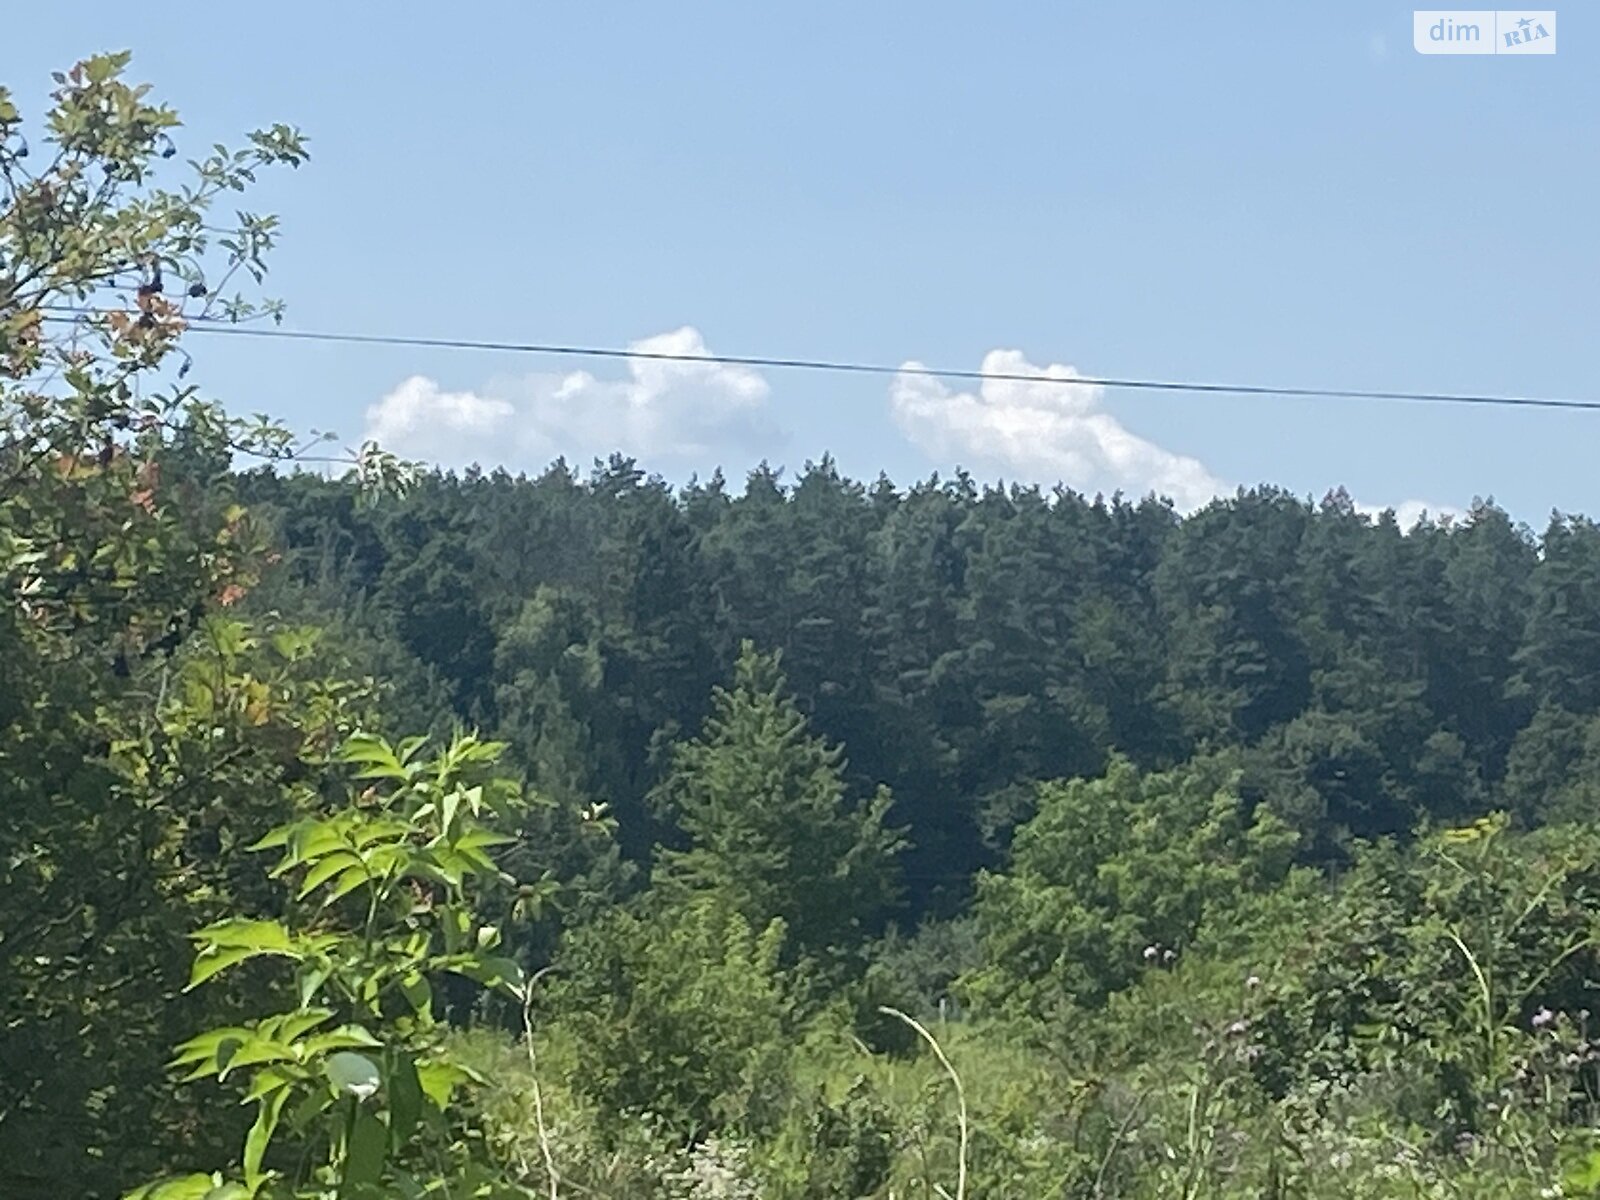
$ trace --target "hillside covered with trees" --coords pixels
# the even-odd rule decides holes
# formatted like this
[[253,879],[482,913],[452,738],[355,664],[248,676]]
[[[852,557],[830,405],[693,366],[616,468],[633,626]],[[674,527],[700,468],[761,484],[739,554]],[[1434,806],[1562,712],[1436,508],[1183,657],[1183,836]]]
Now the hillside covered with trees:
[[1564,514],[1531,531],[1492,504],[1406,529],[1334,492],[1317,502],[1261,486],[1182,516],[1168,503],[951,479],[850,481],[829,460],[672,487],[627,458],[528,476],[419,470],[369,446],[331,473],[316,448],[269,420],[233,418],[189,379],[196,323],[272,319],[278,306],[257,294],[277,232],[272,217],[219,215],[264,172],[304,161],[301,136],[280,125],[184,166],[176,115],[124,81],[126,56],[103,56],[58,77],[52,113],[33,123],[0,97],[0,1038],[0,1197],[448,1197],[1484,1197],[1600,1194],[1600,1053],[1589,1035],[1600,977],[1600,525]]

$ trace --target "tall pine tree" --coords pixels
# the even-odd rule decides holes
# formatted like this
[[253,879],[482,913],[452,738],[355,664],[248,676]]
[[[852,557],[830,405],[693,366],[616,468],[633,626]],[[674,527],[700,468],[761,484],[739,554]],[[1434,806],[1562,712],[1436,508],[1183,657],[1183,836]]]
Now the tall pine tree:
[[659,852],[656,883],[667,892],[714,892],[758,929],[774,918],[784,920],[796,950],[821,956],[848,950],[872,930],[896,898],[899,835],[885,824],[891,796],[883,787],[868,801],[858,804],[847,795],[843,750],[810,733],[806,719],[790,695],[776,655],[761,655],[748,641],[742,647],[731,688],[718,688],[700,737],[673,747],[667,774],[655,797],[663,815],[675,821],[689,844]]

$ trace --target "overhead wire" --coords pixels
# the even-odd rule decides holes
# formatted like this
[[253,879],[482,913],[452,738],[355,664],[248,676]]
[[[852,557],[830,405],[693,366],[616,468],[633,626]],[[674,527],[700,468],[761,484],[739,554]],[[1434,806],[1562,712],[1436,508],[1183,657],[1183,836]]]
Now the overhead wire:
[[[1600,410],[1600,399],[1483,393],[1277,385],[1135,377],[1051,374],[930,367],[913,361],[899,365],[819,358],[713,354],[530,341],[491,340],[397,334],[372,334],[245,325],[222,318],[182,318],[193,332],[234,337],[318,343],[473,351],[606,360],[636,360],[879,376],[913,376],[967,382],[1003,382],[1196,394],[1542,408],[1589,411]],[[55,320],[108,316],[115,310],[56,306],[42,307]]]

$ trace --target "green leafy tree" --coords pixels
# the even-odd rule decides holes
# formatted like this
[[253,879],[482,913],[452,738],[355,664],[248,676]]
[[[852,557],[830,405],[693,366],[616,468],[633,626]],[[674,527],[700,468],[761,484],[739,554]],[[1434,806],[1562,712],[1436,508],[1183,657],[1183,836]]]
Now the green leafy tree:
[[501,734],[527,768],[531,785],[557,801],[575,808],[604,801],[595,778],[596,740],[590,723],[604,703],[605,662],[595,621],[582,599],[542,587],[526,602],[518,616],[501,631],[495,653],[495,702]]
[[538,1010],[550,1022],[547,1036],[560,1045],[571,1083],[596,1104],[613,1135],[621,1122],[643,1118],[661,1122],[674,1142],[693,1143],[718,1130],[762,1130],[781,1114],[794,1013],[789,983],[781,964],[785,932],[781,919],[755,926],[716,895],[697,895],[678,903],[657,903],[640,914],[619,909],[574,932],[563,949]]
[[1535,539],[1526,527],[1514,524],[1508,515],[1491,503],[1475,503],[1465,520],[1444,541],[1443,591],[1449,606],[1447,637],[1433,639],[1437,648],[1430,671],[1430,701],[1445,727],[1459,734],[1482,763],[1485,778],[1499,778],[1516,731],[1528,721],[1529,706],[1514,694],[1515,656],[1527,633],[1530,580],[1539,562]]
[[1169,700],[1180,710],[1189,736],[1221,742],[1249,740],[1302,712],[1311,692],[1308,648],[1297,625],[1297,562],[1301,540],[1312,517],[1305,504],[1275,489],[1262,488],[1214,504],[1186,520],[1170,540],[1157,573],[1157,590],[1163,615],[1170,624]]
[[1027,817],[1036,780],[1099,773],[1108,733],[1106,714],[1089,702],[1081,685],[1083,661],[1070,651],[1078,608],[1094,582],[1094,548],[1084,529],[1071,526],[1061,517],[1077,509],[1076,497],[1057,497],[1054,508],[1037,488],[988,491],[960,532],[972,539],[965,577],[967,595],[960,636],[965,655],[960,671],[979,707],[979,719],[963,741],[961,791],[980,795],[985,832],[993,843],[1004,846],[1014,825]]
[[[1310,1086],[1349,1087],[1357,1079],[1381,1077],[1407,1118],[1455,1132],[1501,1126],[1518,1109],[1568,1103],[1567,1082],[1547,1094],[1545,1072],[1558,1017],[1578,1029],[1595,1002],[1594,972],[1599,930],[1593,916],[1599,845],[1592,831],[1569,826],[1516,836],[1501,817],[1442,832],[1405,851],[1388,844],[1363,848],[1339,883],[1242,938],[1218,929],[1212,933],[1235,946],[1236,962],[1264,981],[1254,1033],[1261,1047],[1254,1071],[1278,1095]],[[1581,1054],[1566,1065],[1582,1066]]]
[[609,802],[601,792],[598,766],[615,748],[597,744],[589,722],[605,712],[604,662],[591,612],[581,600],[549,588],[540,588],[502,633],[496,651],[495,707],[499,714],[498,733],[544,803],[531,807],[518,832],[518,845],[507,854],[506,867],[527,887],[536,888],[534,904],[526,892],[510,936],[529,969],[553,953],[555,939],[566,924],[587,919],[627,895],[639,873],[635,863],[624,858],[615,837],[596,835],[603,824],[608,831],[630,822],[632,811],[613,819]]
[[1552,704],[1580,714],[1600,711],[1600,525],[1580,517],[1566,518],[1554,515],[1543,537],[1539,562],[1533,570],[1525,639],[1516,655],[1518,671],[1513,691],[1531,697],[1535,703]]
[[1253,809],[1238,794],[1236,778],[1223,762],[1202,763],[1147,775],[1119,758],[1101,779],[1042,785],[1037,816],[1018,830],[1008,871],[980,876],[976,907],[987,963],[962,982],[973,1003],[987,1009],[1041,1015],[1065,1005],[1095,1005],[1135,982],[1146,967],[1165,965],[1182,954],[1206,916],[1235,902],[1240,894],[1268,890],[1283,879],[1292,861],[1295,841],[1292,831],[1266,809]]
[[730,688],[715,690],[712,711],[699,737],[674,747],[656,801],[689,840],[686,849],[663,849],[657,863],[656,884],[670,892],[714,894],[756,926],[782,918],[798,951],[823,957],[848,953],[872,930],[896,895],[895,862],[901,839],[885,824],[891,800],[886,788],[862,805],[847,796],[842,750],[809,733],[806,719],[788,694],[777,656],[763,656],[746,642]]
[[590,489],[609,503],[610,515],[595,545],[597,580],[590,594],[604,631],[605,681],[615,712],[613,722],[623,736],[614,802],[644,798],[656,776],[648,752],[652,738],[686,728],[703,710],[704,698],[717,674],[708,641],[712,622],[707,579],[700,568],[696,535],[664,481],[646,475],[632,459],[615,456],[603,468],[597,464]]
[[[237,830],[230,813],[274,811],[284,795],[278,782],[337,720],[317,707],[313,671],[294,648],[249,645],[225,612],[253,589],[266,565],[261,528],[235,503],[226,470],[236,453],[279,461],[301,450],[289,433],[262,419],[231,419],[183,381],[191,360],[178,343],[192,319],[246,320],[278,310],[229,291],[237,279],[259,283],[277,234],[274,218],[244,212],[230,225],[215,214],[220,198],[248,191],[261,171],[304,161],[301,137],[285,125],[252,134],[245,148],[177,162],[178,115],[123,78],[127,54],[94,56],[59,74],[41,127],[30,130],[9,93],[0,88],[0,591],[0,797],[0,1053],[9,1085],[0,1109],[0,1190],[9,1195],[108,1195],[163,1146],[206,1138],[215,1123],[159,1105],[146,1047],[161,1044],[173,1004],[181,927],[237,884],[217,858]],[[133,1116],[154,1109],[172,1118],[151,1136],[132,1137]]]
[[1541,706],[1512,743],[1501,793],[1504,806],[1527,829],[1550,823],[1593,823],[1600,806],[1600,718],[1578,715],[1551,705]]
[[[401,521],[392,570],[385,574],[374,598],[390,615],[400,640],[413,655],[449,682],[457,711],[475,722],[488,719],[495,633],[480,590],[475,588],[476,562],[465,537],[466,519],[462,514],[447,513],[443,528],[431,529],[419,522]],[[427,485],[436,489],[442,485],[435,479]]]
[[[368,688],[324,678],[314,631],[288,628],[261,634],[232,619],[207,615],[174,658],[112,690],[98,689],[85,711],[53,706],[42,715],[62,723],[12,726],[5,769],[8,814],[0,872],[6,888],[0,903],[0,1063],[8,1088],[0,1113],[0,1189],[10,1195],[112,1195],[131,1172],[154,1170],[165,1155],[203,1151],[229,1132],[233,1116],[195,1096],[172,1097],[162,1085],[161,1055],[181,1030],[234,1007],[241,999],[225,987],[205,996],[182,995],[187,930],[232,908],[266,906],[271,900],[257,875],[243,868],[238,850],[296,811],[292,783],[308,778],[332,744],[372,707]],[[69,767],[51,762],[76,737],[89,747],[83,759]]]

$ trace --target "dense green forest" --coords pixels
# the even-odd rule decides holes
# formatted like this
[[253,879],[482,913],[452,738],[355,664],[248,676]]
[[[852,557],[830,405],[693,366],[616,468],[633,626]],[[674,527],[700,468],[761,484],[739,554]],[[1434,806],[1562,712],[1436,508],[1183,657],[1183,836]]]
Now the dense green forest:
[[243,1197],[982,1198],[1526,1197],[1600,1195],[1600,1047],[1588,1034],[1600,979],[1600,831],[1591,819],[1600,753],[1600,525],[1559,514],[1536,533],[1491,504],[1409,529],[1359,512],[1341,490],[1315,502],[1263,486],[1182,516],[1169,503],[951,479],[851,481],[829,460],[672,487],[626,458],[529,476],[421,471],[368,445],[342,466],[266,418],[233,418],[189,380],[195,322],[272,320],[279,307],[257,295],[278,228],[270,216],[219,214],[264,171],[304,161],[299,133],[279,125],[182,167],[176,115],[124,81],[125,55],[58,76],[51,114],[33,125],[0,93],[0,834],[0,1197]]

